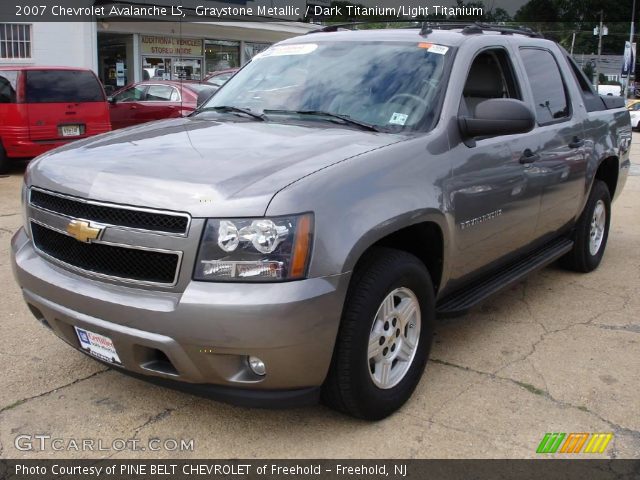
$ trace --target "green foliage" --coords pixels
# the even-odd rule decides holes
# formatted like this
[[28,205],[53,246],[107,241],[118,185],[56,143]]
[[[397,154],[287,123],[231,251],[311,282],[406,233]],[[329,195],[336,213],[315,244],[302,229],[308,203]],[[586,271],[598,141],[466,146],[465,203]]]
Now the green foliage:
[[[603,36],[602,53],[606,54],[623,55],[625,41],[629,39],[629,25],[632,9],[632,0],[617,0],[613,2],[609,0],[530,0],[517,11],[514,17],[515,22],[525,23],[532,28],[543,33],[546,37],[557,41],[567,49],[571,49],[572,33],[575,32],[574,54],[596,54],[598,47],[598,36],[593,35],[593,29],[600,24],[600,13],[602,9],[604,24],[608,27],[609,35]],[[636,22],[639,13],[636,9]]]
[[[623,55],[625,42],[629,37],[629,21],[623,21],[631,16],[632,0],[558,0],[530,0],[518,10],[512,19],[507,11],[501,8],[493,8],[489,11],[482,0],[471,1],[457,0],[456,7],[481,7],[485,13],[481,16],[458,16],[430,15],[426,18],[404,19],[406,23],[411,20],[419,21],[479,21],[516,26],[525,26],[542,33],[545,37],[556,41],[570,51],[574,32],[575,38],[573,49],[574,54],[596,54],[598,47],[598,37],[593,35],[593,30],[599,23],[600,10],[604,10],[604,24],[608,27],[609,34],[603,37],[602,54]],[[357,29],[382,28],[396,28],[402,25],[397,19],[374,16],[355,18],[346,16],[346,5],[364,6],[360,3],[343,0],[332,0],[331,7],[342,7],[342,16],[335,16],[325,20],[329,23],[367,22],[358,25]],[[640,16],[640,3],[635,16]]]

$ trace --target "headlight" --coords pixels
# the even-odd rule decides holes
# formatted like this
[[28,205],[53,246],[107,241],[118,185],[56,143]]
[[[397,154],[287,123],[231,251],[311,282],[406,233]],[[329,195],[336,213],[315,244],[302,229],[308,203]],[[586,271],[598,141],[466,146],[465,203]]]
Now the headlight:
[[195,268],[194,279],[205,281],[274,281],[299,279],[305,277],[310,255],[313,226],[313,214],[304,214],[295,216],[248,219],[209,219],[206,224]]

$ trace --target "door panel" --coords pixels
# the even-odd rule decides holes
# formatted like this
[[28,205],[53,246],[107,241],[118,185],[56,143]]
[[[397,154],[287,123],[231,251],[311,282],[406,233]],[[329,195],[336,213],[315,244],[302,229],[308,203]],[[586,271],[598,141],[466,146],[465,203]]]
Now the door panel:
[[526,173],[526,167],[520,163],[519,158],[513,156],[508,141],[503,137],[480,141],[473,149],[473,154],[469,157],[468,147],[462,144],[451,152],[454,158],[468,158],[465,162],[454,168],[451,179],[446,186],[446,196],[455,219],[455,252],[452,256],[452,279],[458,279],[490,263],[531,242],[535,228],[540,202],[539,192],[531,188]]
[[149,85],[146,94],[139,117],[140,122],[145,122],[174,117],[179,116],[180,112],[179,108],[180,106],[179,95],[177,89],[169,85]]
[[116,129],[134,125],[141,122],[140,117],[143,105],[142,101],[144,100],[146,91],[146,86],[142,85],[134,85],[121,91],[114,96],[115,103],[110,104],[110,113],[112,128]]
[[[455,246],[452,258],[452,280],[461,279],[527,245],[532,242],[540,205],[540,190],[531,187],[527,172],[527,167],[514,152],[513,144],[528,138],[530,133],[514,135],[469,139],[458,144],[450,153],[457,163],[453,165],[451,179],[446,188],[447,201],[453,214],[455,223],[454,241]],[[487,99],[496,98],[512,98],[522,100],[522,95],[509,52],[502,47],[480,50],[475,56],[468,73],[461,99],[460,114],[473,117],[477,106]]]
[[584,180],[586,173],[586,161],[584,141],[583,121],[579,112],[573,112],[569,90],[560,70],[557,60],[551,51],[538,48],[520,48],[520,56],[530,82],[534,106],[539,127],[535,131],[535,135],[514,144],[514,155],[521,155],[527,148],[539,156],[538,160],[528,165],[527,175],[532,186],[541,192],[540,214],[534,236],[540,237],[557,231],[569,223],[575,216],[584,196]]

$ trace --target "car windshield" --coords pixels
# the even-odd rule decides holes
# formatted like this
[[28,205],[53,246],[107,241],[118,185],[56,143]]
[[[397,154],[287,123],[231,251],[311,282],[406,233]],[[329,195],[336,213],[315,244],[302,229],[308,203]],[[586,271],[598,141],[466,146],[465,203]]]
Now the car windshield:
[[392,42],[350,42],[291,43],[276,45],[256,56],[251,63],[234,75],[202,108],[201,112],[213,112],[217,115],[229,114],[233,108],[264,115],[264,120],[280,122],[294,121],[315,122],[331,122],[352,127],[363,126],[382,131],[427,130],[433,125],[445,84],[442,79],[452,56],[452,48],[423,42],[404,43]]

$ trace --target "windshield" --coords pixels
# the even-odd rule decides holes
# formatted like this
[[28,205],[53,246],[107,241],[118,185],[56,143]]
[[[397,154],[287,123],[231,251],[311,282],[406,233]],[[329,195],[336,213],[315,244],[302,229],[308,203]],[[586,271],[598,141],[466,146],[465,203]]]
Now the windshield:
[[276,45],[256,56],[248,65],[229,80],[203,107],[203,111],[216,109],[217,115],[228,114],[230,107],[239,108],[264,115],[266,121],[335,121],[336,117],[321,114],[332,114],[386,131],[429,129],[432,125],[444,87],[442,79],[452,53],[452,48],[425,43],[370,42],[323,42]]

